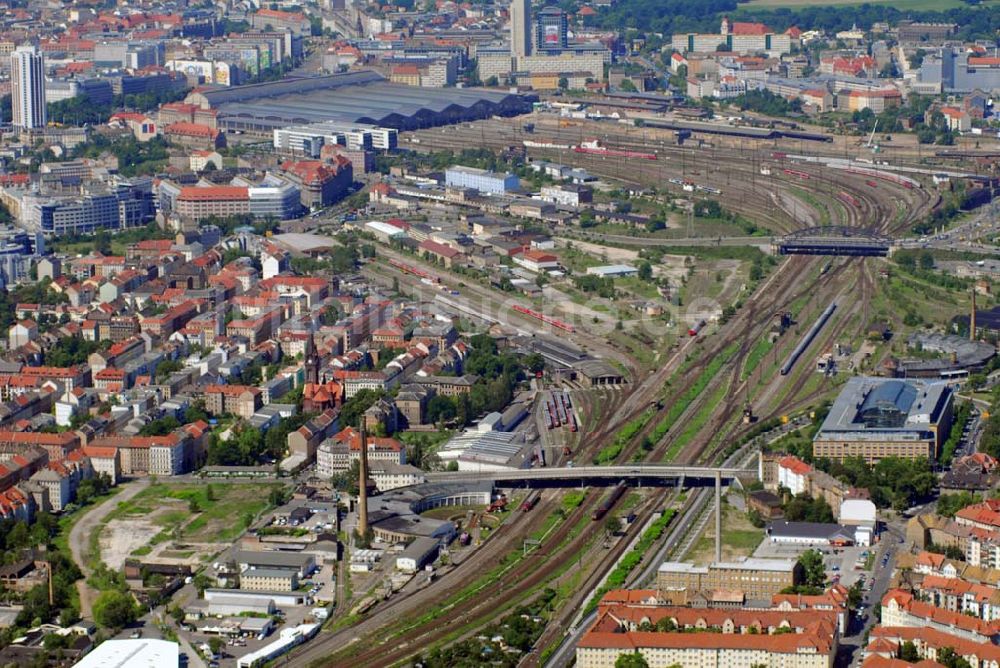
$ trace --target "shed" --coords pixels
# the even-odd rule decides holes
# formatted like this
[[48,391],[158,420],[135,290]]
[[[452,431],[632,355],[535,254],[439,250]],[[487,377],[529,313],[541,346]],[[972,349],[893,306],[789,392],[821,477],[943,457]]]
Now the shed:
[[877,511],[876,507],[872,501],[864,499],[848,499],[841,502],[839,517],[841,524],[853,526],[861,526],[874,527],[877,521]]
[[596,266],[587,268],[586,275],[594,275],[602,277],[627,277],[636,276],[638,272],[637,268],[629,265],[621,264],[613,264],[615,265]]
[[423,568],[426,564],[430,563],[436,558],[439,546],[439,541],[431,538],[420,537],[411,542],[401,554],[396,559],[396,569],[408,573],[414,573]]

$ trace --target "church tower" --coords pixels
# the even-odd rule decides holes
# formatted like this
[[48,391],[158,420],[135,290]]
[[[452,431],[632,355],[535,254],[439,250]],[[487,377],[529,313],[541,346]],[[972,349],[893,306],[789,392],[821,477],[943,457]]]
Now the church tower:
[[310,333],[306,348],[305,371],[305,379],[307,383],[317,384],[319,380],[320,359],[313,332]]

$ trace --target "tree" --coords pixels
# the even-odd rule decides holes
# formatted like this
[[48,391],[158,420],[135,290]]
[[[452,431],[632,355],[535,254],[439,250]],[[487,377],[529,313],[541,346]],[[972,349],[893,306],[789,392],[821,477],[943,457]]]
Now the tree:
[[937,513],[945,517],[954,517],[957,511],[968,506],[981,501],[980,497],[967,491],[963,491],[959,493],[942,494],[937,501]]
[[609,535],[616,535],[621,531],[622,525],[621,520],[618,516],[609,514],[605,521],[605,529]]
[[94,619],[100,626],[111,629],[120,629],[136,621],[138,611],[134,600],[130,594],[115,590],[102,591],[93,604],[93,613]]
[[442,395],[436,395],[428,402],[427,409],[427,420],[432,423],[445,422],[450,420],[456,416],[457,412],[455,401],[450,397]]
[[650,263],[646,261],[644,261],[639,264],[638,271],[638,278],[644,281],[648,281],[652,279],[652,267]]
[[920,661],[920,657],[917,649],[915,645],[912,641],[906,641],[900,646],[899,657],[901,660],[913,663]]
[[937,662],[948,668],[971,668],[970,663],[959,655],[955,650],[949,647],[945,647],[937,652]]
[[649,668],[649,664],[640,652],[636,651],[630,654],[623,654],[619,655],[615,662],[615,668]]
[[860,581],[856,581],[848,591],[848,604],[851,609],[857,609],[862,602],[864,596],[862,586]]
[[524,365],[533,375],[544,370],[545,366],[545,359],[540,353],[531,353],[524,358]]
[[169,611],[170,616],[171,616],[177,625],[181,624],[185,618],[185,614],[183,609],[179,606],[175,606],[171,607]]
[[803,570],[803,577],[804,583],[808,586],[821,587],[825,584],[826,580],[825,566],[822,554],[818,551],[813,549],[807,551],[800,556],[798,562],[801,566]]
[[221,650],[225,647],[225,643],[219,636],[214,636],[208,639],[208,644],[211,652],[214,655],[220,654]]

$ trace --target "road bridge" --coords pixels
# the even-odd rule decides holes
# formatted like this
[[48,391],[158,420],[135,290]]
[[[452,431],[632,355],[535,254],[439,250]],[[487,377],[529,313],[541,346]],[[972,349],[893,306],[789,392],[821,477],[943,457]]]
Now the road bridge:
[[746,482],[758,479],[757,469],[722,467],[679,466],[638,463],[624,466],[608,466],[552,467],[487,471],[464,471],[428,473],[426,477],[428,483],[457,482],[471,483],[480,482],[491,482],[498,487],[526,487],[530,488],[602,486],[616,485],[623,481],[633,486],[714,487],[715,532],[715,549],[716,561],[721,561],[721,492],[723,484],[741,486]]
[[888,256],[893,243],[891,239],[877,232],[863,228],[842,226],[825,226],[802,229],[775,240],[773,252],[784,255],[795,254],[841,256]]
[[670,486],[681,485],[689,487],[709,486],[757,477],[757,471],[752,469],[662,465],[652,464],[634,464],[622,466],[544,467],[528,469],[511,469],[491,471],[473,471],[439,472],[425,474],[427,481],[439,483],[448,482],[491,482],[500,487],[520,487],[541,488],[615,485],[623,481],[636,486]]

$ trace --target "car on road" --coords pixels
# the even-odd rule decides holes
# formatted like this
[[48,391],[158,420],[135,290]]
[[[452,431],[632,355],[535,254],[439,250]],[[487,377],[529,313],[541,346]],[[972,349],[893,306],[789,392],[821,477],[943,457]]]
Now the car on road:
[[142,630],[140,629],[136,629],[131,632],[131,633],[129,637],[132,639],[137,639],[142,637]]

